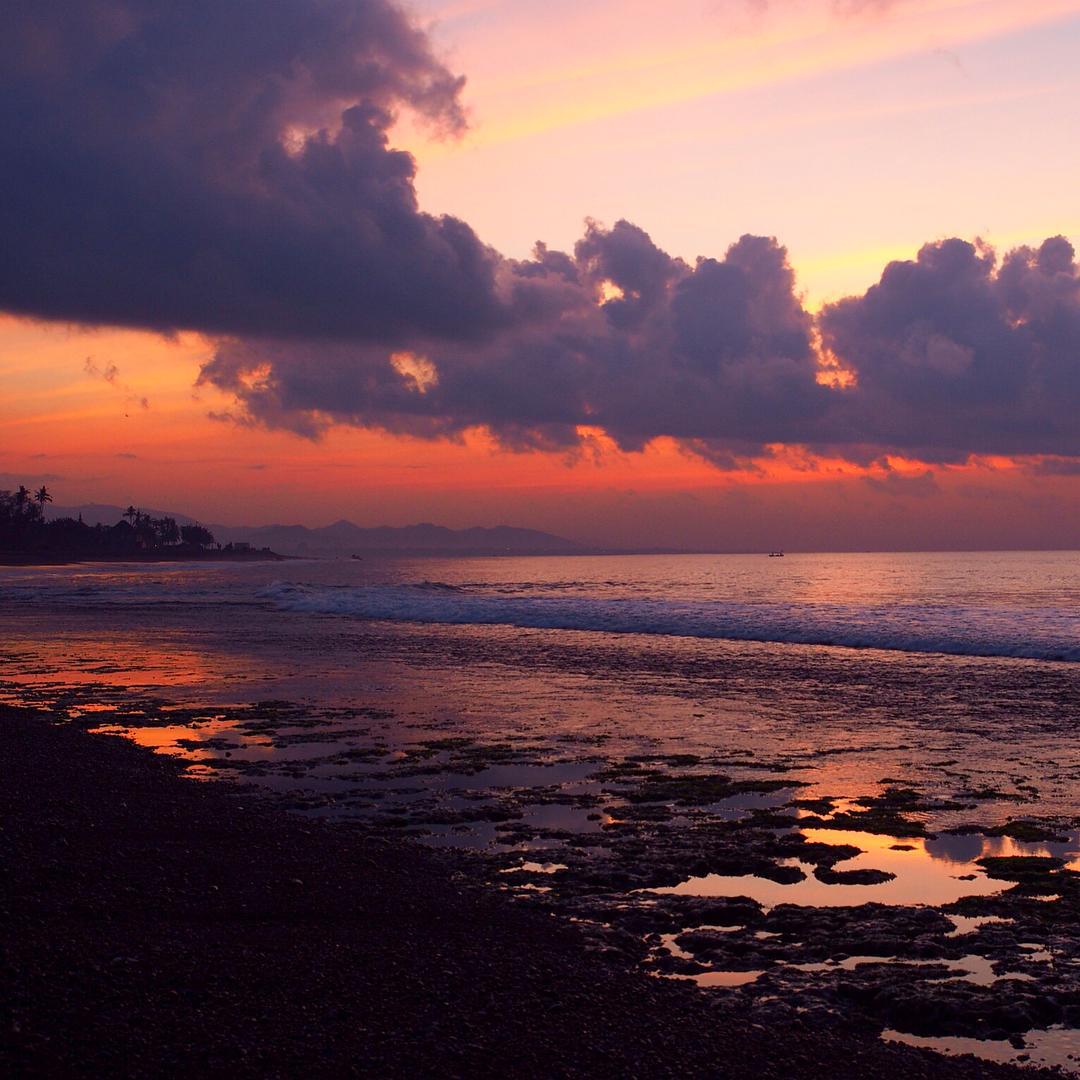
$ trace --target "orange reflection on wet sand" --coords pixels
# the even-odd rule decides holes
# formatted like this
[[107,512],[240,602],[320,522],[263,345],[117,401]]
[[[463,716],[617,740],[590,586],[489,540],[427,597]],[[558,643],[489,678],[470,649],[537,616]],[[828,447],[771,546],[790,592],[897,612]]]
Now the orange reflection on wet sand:
[[203,742],[236,728],[235,721],[216,722],[211,722],[197,726],[178,725],[139,727],[127,727],[116,725],[105,725],[93,730],[95,734],[122,736],[143,747],[188,758],[201,758],[216,756],[216,752],[206,749],[185,748],[178,745],[180,739],[192,742]]
[[990,880],[975,862],[982,852],[965,859],[942,858],[932,852],[922,837],[898,838],[862,832],[824,829],[801,830],[809,842],[833,845],[851,845],[862,850],[859,855],[835,864],[838,872],[874,869],[894,874],[894,879],[876,884],[827,884],[814,877],[814,866],[788,859],[787,864],[800,866],[806,876],[802,881],[783,884],[752,875],[732,877],[713,874],[691,878],[675,886],[653,890],[658,893],[699,896],[749,896],[768,909],[784,903],[818,907],[848,907],[874,902],[896,905],[945,905],[966,896],[989,895],[1002,891],[1006,883]]
[[142,637],[102,639],[84,637],[73,642],[70,637],[60,642],[34,640],[34,670],[12,672],[22,684],[38,686],[62,681],[70,685],[94,684],[115,688],[126,688],[150,685],[170,686],[201,683],[215,675],[205,654],[188,648],[160,647]]

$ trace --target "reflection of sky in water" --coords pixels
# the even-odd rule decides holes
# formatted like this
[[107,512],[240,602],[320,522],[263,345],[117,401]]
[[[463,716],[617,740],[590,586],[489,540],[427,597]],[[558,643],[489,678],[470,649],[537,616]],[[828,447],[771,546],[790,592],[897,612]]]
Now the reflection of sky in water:
[[[994,961],[979,955],[969,954],[958,958],[920,959],[905,958],[901,959],[871,955],[848,956],[841,960],[803,963],[779,963],[769,969],[758,969],[746,971],[722,970],[707,971],[686,976],[702,987],[717,986],[739,986],[755,982],[768,972],[776,973],[795,972],[814,974],[843,971],[852,973],[862,966],[886,964],[891,967],[916,967],[945,969],[940,980],[957,980],[987,987],[1003,979],[1033,982],[1033,976],[1005,970],[994,972]],[[691,955],[672,944],[666,947],[672,954],[692,959]],[[663,935],[666,939],[678,935]]]
[[[132,686],[203,706],[271,699],[384,708],[396,714],[384,729],[393,744],[409,740],[412,724],[491,740],[526,733],[542,741],[605,739],[604,753],[689,752],[783,760],[809,785],[802,795],[855,796],[878,792],[880,777],[890,776],[950,799],[966,789],[1000,788],[1012,793],[1018,775],[1039,787],[1039,811],[1076,814],[1075,774],[1080,768],[1080,732],[1053,719],[1080,679],[1080,665],[1040,666],[1021,663],[764,645],[483,627],[393,625],[266,611],[242,605],[209,608],[179,604],[124,608],[122,615],[101,609],[0,613],[8,654],[0,659],[0,678],[38,687],[45,701],[78,684],[99,700]],[[980,802],[975,812],[938,815],[937,827],[973,818],[990,825],[1027,808],[1001,799]]]
[[[748,896],[768,908],[787,903],[808,906],[856,906],[870,902],[889,904],[941,906],[967,896],[998,894],[1010,885],[988,878],[975,860],[986,855],[1039,855],[1047,853],[1043,844],[1024,844],[1011,839],[971,836],[947,838],[967,842],[950,849],[947,857],[938,842],[917,837],[898,839],[871,833],[822,829],[803,829],[803,833],[809,842],[860,847],[862,854],[835,864],[838,872],[873,868],[897,875],[892,880],[874,884],[826,884],[813,877],[814,866],[788,859],[787,865],[799,865],[806,876],[803,880],[786,885],[752,875],[732,877],[713,874],[690,878],[676,886],[650,890],[657,893],[692,896],[723,897]],[[893,844],[910,845],[910,850],[895,850]]]
[[959,937],[976,932],[982,925],[1008,925],[1012,920],[999,916],[964,916],[950,913],[947,917],[953,922],[955,929],[946,936],[951,937]]
[[460,788],[472,790],[512,787],[542,787],[556,784],[560,785],[583,779],[596,770],[598,764],[594,762],[567,762],[556,764],[502,764],[488,767],[471,774],[444,773],[440,775],[439,784],[449,789]]
[[115,725],[105,725],[95,730],[102,734],[125,735],[138,745],[153,749],[163,749],[175,754],[196,760],[201,758],[217,756],[221,751],[200,748],[183,749],[177,744],[182,740],[201,741],[236,734],[238,725],[236,721],[221,721],[201,723],[197,726],[185,725],[169,725],[138,727],[130,727]]
[[987,1060],[1008,1063],[1016,1062],[1019,1056],[1026,1055],[1031,1065],[1049,1067],[1057,1066],[1068,1072],[1080,1074],[1080,1029],[1067,1029],[1057,1027],[1047,1030],[1031,1030],[1024,1034],[1025,1048],[1019,1049],[1004,1040],[982,1040],[965,1037],[930,1037],[913,1035],[889,1029],[882,1033],[882,1039],[934,1050],[940,1053],[959,1055],[972,1054]]
[[772,792],[746,792],[711,803],[705,804],[701,808],[710,814],[723,820],[739,820],[746,817],[748,811],[756,809],[778,809],[785,806],[795,795],[795,788],[783,788]]
[[[994,961],[980,955],[970,954],[955,959],[943,958],[928,960],[907,958],[896,960],[878,956],[850,956],[838,961],[831,960],[819,963],[797,963],[781,965],[787,970],[811,973],[841,970],[853,971],[864,965],[885,963],[921,967],[942,967],[950,973],[944,978],[957,979],[981,986],[990,986],[1002,979],[1033,981],[1032,975],[1004,970],[994,972]],[[1043,957],[1028,957],[1042,961]]]
[[1066,868],[1080,870],[1080,832],[1062,834],[1068,837],[1064,841],[1044,840],[1031,842],[1019,841],[1010,837],[988,837],[977,834],[958,835],[942,834],[924,842],[925,851],[932,858],[962,865],[980,858],[995,857],[1030,856],[1060,858],[1066,860]]
[[[931,798],[960,799],[966,809],[916,814],[937,837],[904,839],[912,851],[892,850],[898,839],[860,832],[806,830],[808,839],[827,844],[852,843],[864,852],[835,870],[877,869],[898,875],[879,885],[823,884],[806,865],[807,880],[786,886],[751,876],[697,878],[667,891],[685,895],[750,896],[762,902],[846,906],[868,902],[934,904],[1010,888],[987,877],[974,861],[984,856],[1053,855],[1080,871],[1080,838],[1035,844],[941,831],[973,822],[986,826],[1025,816],[1077,816],[1080,734],[1068,702],[1080,699],[1080,667],[822,648],[488,627],[377,624],[219,602],[235,582],[261,584],[280,576],[329,582],[342,573],[383,575],[386,580],[446,580],[472,587],[559,592],[605,588],[610,569],[582,561],[580,582],[568,582],[570,560],[405,560],[393,564],[72,569],[49,573],[83,587],[115,589],[124,610],[70,605],[0,611],[0,700],[18,700],[28,686],[46,706],[72,688],[71,715],[99,713],[112,730],[127,729],[138,743],[182,756],[208,776],[208,761],[258,767],[264,776],[230,768],[230,774],[284,791],[325,791],[381,812],[477,806],[472,797],[513,789],[525,824],[541,829],[596,833],[612,816],[590,822],[590,810],[567,803],[529,801],[528,789],[559,788],[566,797],[598,791],[586,778],[598,762],[643,753],[701,753],[708,767],[740,779],[775,774],[771,762],[787,767],[801,798],[834,797],[837,809],[860,810],[853,800],[892,784],[914,786]],[[895,596],[947,602],[951,586],[927,557],[879,559],[869,577],[851,577],[852,559],[821,556],[828,566],[785,560],[784,597],[798,603]],[[409,752],[423,738],[465,734],[485,746],[505,740],[532,740],[524,759],[490,764],[475,772],[451,771],[447,754],[424,760],[439,767],[431,775],[372,776],[414,763]],[[294,729],[284,722],[251,732],[216,708],[269,699],[381,710],[380,718],[321,718],[314,728]],[[432,844],[551,852],[550,840],[504,843],[495,822],[426,826]],[[128,687],[207,710],[197,724],[141,725],[126,696]],[[785,805],[793,791],[738,796],[691,810],[724,820]],[[726,596],[733,585],[716,559],[676,585],[683,596]],[[744,986],[758,973],[714,971],[698,978],[704,985]],[[1012,560],[1023,578],[1008,603],[1034,603],[1027,564]],[[183,595],[183,603],[150,605],[139,597],[151,587]],[[333,754],[372,747],[385,751],[367,759],[333,763]],[[737,588],[752,591],[759,564],[746,561]],[[957,934],[971,933],[988,918],[955,916]],[[978,576],[959,566],[972,591],[966,602],[981,603]],[[989,788],[1015,798],[973,799],[963,794]],[[596,812],[621,809],[618,798],[606,798]],[[779,586],[771,565],[764,600]],[[1065,1037],[1031,1032],[1029,1043]],[[320,738],[274,744],[305,732]],[[179,750],[178,739],[210,745]]]
[[702,988],[735,988],[755,982],[764,972],[759,970],[751,970],[749,971],[720,971],[706,972],[691,976],[674,976],[689,978]]

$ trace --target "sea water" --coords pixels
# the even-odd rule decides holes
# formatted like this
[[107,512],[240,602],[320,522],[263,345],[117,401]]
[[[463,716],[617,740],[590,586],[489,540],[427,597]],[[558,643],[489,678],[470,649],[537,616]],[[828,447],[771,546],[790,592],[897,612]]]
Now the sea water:
[[[614,762],[699,760],[686,769],[792,781],[790,787],[737,795],[693,808],[686,823],[737,821],[757,812],[791,813],[792,800],[830,799],[841,811],[891,788],[916,789],[929,809],[910,814],[917,836],[895,837],[802,827],[808,840],[851,844],[863,854],[837,864],[841,872],[866,867],[896,874],[880,884],[829,884],[812,872],[789,884],[752,875],[690,875],[664,886],[678,896],[749,896],[764,905],[942,904],[963,895],[993,895],[1007,884],[986,877],[978,858],[1040,854],[1080,868],[1080,754],[1080,554],[1071,552],[914,554],[414,558],[237,563],[129,564],[0,569],[0,700],[39,704],[187,760],[192,777],[215,776],[266,785],[309,814],[364,818],[409,831],[426,843],[475,848],[528,876],[530,866],[586,865],[594,840],[620,825],[619,796],[597,775]],[[949,829],[998,825],[1019,817],[1062,822],[1058,839],[1031,843]],[[700,982],[746,992],[760,973],[719,969],[698,976]],[[547,873],[512,887],[547,896]],[[1044,1059],[1067,1063],[1068,1031],[1044,1035],[1067,1049]],[[516,822],[533,837],[514,839]]]
[[229,564],[178,564],[11,569],[0,572],[0,605],[37,604],[103,607],[126,605],[250,605],[264,620],[274,611],[420,623],[509,626],[574,631],[831,646],[956,655],[1080,661],[1080,554],[1069,552],[796,554],[778,560],[756,555],[617,556],[335,560]]

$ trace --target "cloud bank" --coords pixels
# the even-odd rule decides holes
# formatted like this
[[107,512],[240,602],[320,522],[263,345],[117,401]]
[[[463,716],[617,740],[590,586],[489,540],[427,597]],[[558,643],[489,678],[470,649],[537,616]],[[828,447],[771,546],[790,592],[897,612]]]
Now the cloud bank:
[[417,210],[411,156],[389,149],[386,134],[395,108],[408,107],[442,129],[457,131],[464,123],[459,97],[462,82],[436,61],[423,34],[385,0],[52,0],[48,4],[8,3],[0,43],[0,129],[2,133],[0,223],[7,255],[0,265],[0,303],[11,311],[46,317],[165,329],[184,327],[210,332],[389,341],[415,329],[454,338],[488,328],[499,312],[493,288],[494,257],[464,223]]
[[927,244],[912,261],[890,263],[877,284],[812,316],[803,306],[784,247],[774,239],[744,235],[719,257],[686,262],[663,251],[634,223],[590,224],[572,252],[537,247],[530,260],[509,260],[485,245],[465,222],[418,209],[412,157],[389,147],[388,134],[396,110],[410,109],[447,134],[463,128],[462,81],[435,58],[425,37],[390,0],[188,0],[61,0],[45,5],[16,5],[0,45],[0,176],[6,196],[0,207],[7,256],[0,265],[0,308],[34,317],[205,333],[215,345],[199,379],[234,398],[233,418],[314,435],[337,423],[440,439],[482,426],[510,449],[571,448],[598,427],[628,451],[665,435],[721,467],[736,467],[783,442],[864,461],[896,452],[930,462],[963,460],[973,454],[1080,456],[1080,278],[1072,246],[1060,237],[998,257],[985,246],[952,239]]

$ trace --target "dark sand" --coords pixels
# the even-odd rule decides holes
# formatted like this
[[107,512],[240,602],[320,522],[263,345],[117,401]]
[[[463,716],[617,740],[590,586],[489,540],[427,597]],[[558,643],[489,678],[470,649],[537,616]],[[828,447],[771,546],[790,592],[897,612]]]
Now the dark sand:
[[250,790],[180,779],[182,764],[122,741],[51,723],[47,714],[0,706],[0,1071],[9,1076],[80,1075],[658,1076],[693,1075],[772,1078],[975,1077],[1041,1075],[970,1059],[947,1059],[840,1028],[748,1025],[720,996],[641,974],[587,951],[574,928],[472,884],[467,857],[374,840],[348,825],[318,823],[289,816]]

